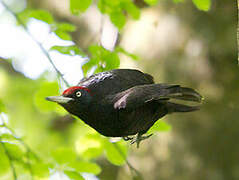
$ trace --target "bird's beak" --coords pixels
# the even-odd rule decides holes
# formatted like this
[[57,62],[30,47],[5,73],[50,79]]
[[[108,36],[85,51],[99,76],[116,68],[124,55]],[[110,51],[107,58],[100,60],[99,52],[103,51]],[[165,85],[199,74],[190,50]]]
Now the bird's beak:
[[66,97],[62,96],[48,96],[50,97],[46,97],[46,100],[54,102],[61,104],[65,104],[73,100],[73,98]]

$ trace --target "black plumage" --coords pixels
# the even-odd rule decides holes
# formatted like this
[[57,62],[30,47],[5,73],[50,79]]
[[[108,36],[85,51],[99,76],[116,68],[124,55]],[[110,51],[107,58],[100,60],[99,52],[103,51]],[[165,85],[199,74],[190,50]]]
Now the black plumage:
[[65,90],[61,96],[47,97],[47,100],[53,101],[58,103],[62,106],[69,112],[77,116],[90,126],[103,135],[113,137],[129,137],[127,136],[138,134],[138,135],[135,141],[140,142],[143,138],[141,135],[147,132],[152,125],[159,119],[169,113],[178,112],[188,112],[198,110],[198,106],[190,106],[171,102],[172,99],[177,99],[187,101],[201,102],[202,98],[200,94],[190,88],[186,88],[179,85],[159,84],[155,84],[152,76],[137,70],[127,69],[116,69],[110,71],[99,73],[91,76],[80,81],[78,85]]

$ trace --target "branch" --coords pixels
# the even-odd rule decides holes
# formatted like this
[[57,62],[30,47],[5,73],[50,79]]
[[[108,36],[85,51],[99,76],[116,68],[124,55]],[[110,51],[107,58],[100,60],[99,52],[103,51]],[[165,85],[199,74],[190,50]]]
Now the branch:
[[29,146],[25,143],[24,142],[22,138],[17,136],[13,129],[12,129],[6,124],[3,116],[2,115],[1,113],[0,115],[1,120],[2,118],[2,123],[5,128],[6,128],[10,131],[11,131],[12,134],[15,139],[17,140],[26,148],[27,152],[31,153],[35,158],[37,160],[39,160],[39,157],[33,152]]
[[7,157],[8,158],[12,173],[14,180],[17,180],[17,176],[15,168],[10,155],[5,145],[2,141],[1,136],[0,138],[0,143],[2,146]]
[[[0,116],[1,120],[2,118],[2,123],[3,127],[7,128],[11,133],[14,138],[22,144],[27,151],[26,154],[27,160],[27,164],[30,174],[33,180],[33,175],[32,168],[30,162],[30,154],[32,154],[36,160],[39,160],[39,158],[30,148],[23,140],[22,138],[18,137],[15,133],[5,122],[4,118],[1,113]],[[8,157],[10,164],[13,174],[13,175],[15,179],[16,174],[14,166],[12,162],[12,160],[4,144],[1,140],[1,136],[0,138],[0,141],[5,151],[5,153]]]
[[36,40],[34,36],[30,33],[23,21],[19,18],[17,14],[10,9],[2,0],[1,2],[5,9],[11,13],[16,19],[21,26],[22,24],[22,26],[27,34],[31,37],[31,38],[39,47],[43,53],[47,58],[50,63],[54,69],[60,76],[68,88],[70,86],[68,82],[67,82],[63,76],[63,75],[58,69],[55,65],[48,52],[39,41]]
[[126,159],[126,163],[128,166],[132,174],[133,174],[134,171],[135,173],[139,179],[143,179],[142,174],[136,169],[135,169],[127,159],[125,155],[121,150],[118,145],[119,144],[113,143],[111,144],[113,144],[115,148],[124,159]]
[[[63,74],[58,70],[50,56],[47,50],[43,47],[41,43],[37,41],[34,37],[28,30],[26,26],[18,16],[15,12],[13,12],[2,0],[1,2],[6,9],[14,16],[20,25],[22,25],[27,34],[31,37],[33,41],[37,44],[44,54],[48,59],[51,65],[52,65],[56,72],[62,79],[68,88],[70,86],[68,82],[67,82],[63,76]],[[139,177],[142,179],[143,179],[142,176],[133,166],[127,159],[124,154],[118,146],[117,144],[113,143],[116,149],[123,158],[126,159],[126,162],[128,166],[132,173],[134,171],[137,175]],[[22,141],[19,142],[22,142],[25,147],[29,150],[29,152],[33,153],[27,145]],[[102,25],[101,25],[99,34],[102,34],[103,29]],[[101,22],[102,24],[102,19]]]

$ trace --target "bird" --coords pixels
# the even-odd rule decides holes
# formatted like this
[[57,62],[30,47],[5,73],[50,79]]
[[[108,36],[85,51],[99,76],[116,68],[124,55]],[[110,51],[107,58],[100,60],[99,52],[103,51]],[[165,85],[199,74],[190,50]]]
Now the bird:
[[59,96],[52,96],[46,97],[46,100],[58,103],[60,105],[68,112],[78,117],[87,124],[101,134],[108,137],[121,137],[126,141],[130,140],[132,144],[137,142],[137,148],[142,140],[149,138],[152,134],[148,135],[144,135],[154,124],[158,120],[168,114],[176,112],[189,112],[199,110],[200,105],[189,106],[182,103],[174,102],[172,100],[184,101],[202,102],[202,96],[192,88],[182,87],[180,85],[176,85],[164,83],[155,83],[152,76],[135,69],[114,69],[112,70],[98,73],[82,79],[76,86],[69,87]]

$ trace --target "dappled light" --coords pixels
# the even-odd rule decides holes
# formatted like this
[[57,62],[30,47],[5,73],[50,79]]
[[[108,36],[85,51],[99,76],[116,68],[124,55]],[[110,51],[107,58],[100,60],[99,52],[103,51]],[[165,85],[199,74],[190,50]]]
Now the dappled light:
[[[239,147],[238,143],[239,111],[239,74],[237,61],[236,32],[236,4],[231,0],[222,2],[209,0],[160,0],[100,0],[96,1],[88,0],[10,0],[0,0],[0,170],[0,180],[32,179],[71,180],[126,180],[130,179],[165,180],[199,180],[203,179],[218,180],[239,180]],[[98,82],[111,78],[111,73],[101,74],[93,80],[82,79],[94,74],[120,68],[136,69],[153,76],[155,83],[179,84],[183,87],[189,87],[195,90],[181,89],[177,86],[169,86],[178,90],[177,93],[170,91],[163,96],[159,93],[148,97],[146,93],[132,101],[125,102],[130,93],[126,96],[112,98],[112,101],[118,100],[111,108],[120,109],[140,105],[141,101],[148,102],[154,101],[180,103],[184,100],[198,101],[186,103],[184,107],[168,106],[167,113],[176,109],[182,111],[197,110],[187,108],[198,105],[201,110],[188,113],[175,113],[165,116],[151,125],[142,137],[140,133],[138,137],[143,139],[137,149],[137,135],[130,134],[114,138],[104,136],[85,123],[84,117],[71,115],[61,105],[46,100],[46,97],[65,96],[70,95],[64,92],[70,86],[79,87],[86,90],[87,83]],[[100,85],[97,92],[105,93],[115,90],[116,86],[107,86],[103,91]],[[138,85],[136,75],[126,75],[130,78]],[[104,126],[97,121],[94,126],[109,127],[110,123]],[[96,102],[101,102],[99,108],[106,102],[99,98]],[[124,88],[125,78],[118,88]],[[144,80],[153,81],[146,75]],[[144,86],[145,90],[150,91],[150,87]],[[87,88],[88,94],[93,93]],[[80,91],[79,98],[84,93]]]

